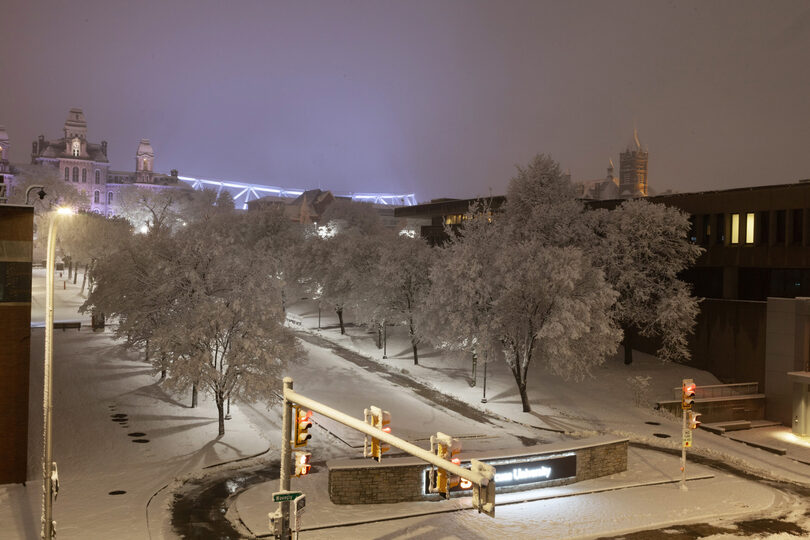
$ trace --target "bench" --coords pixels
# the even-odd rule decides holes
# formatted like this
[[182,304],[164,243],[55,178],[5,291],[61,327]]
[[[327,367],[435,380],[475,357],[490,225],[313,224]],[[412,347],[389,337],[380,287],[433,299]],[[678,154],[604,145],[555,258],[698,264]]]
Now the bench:
[[54,330],[59,329],[65,330],[74,328],[80,331],[81,325],[81,321],[59,321],[53,323]]

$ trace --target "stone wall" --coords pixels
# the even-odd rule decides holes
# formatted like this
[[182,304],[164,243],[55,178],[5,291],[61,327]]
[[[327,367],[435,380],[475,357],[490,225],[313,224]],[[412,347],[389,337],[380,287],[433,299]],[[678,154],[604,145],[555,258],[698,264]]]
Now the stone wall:
[[[335,504],[360,504],[393,503],[411,501],[436,500],[441,497],[436,494],[424,494],[425,472],[430,466],[418,458],[383,458],[381,464],[367,459],[328,461],[327,466],[329,473],[329,486],[330,500]],[[496,462],[500,460],[518,460],[532,456],[554,456],[571,453],[576,454],[576,476],[515,486],[496,488],[497,493],[516,491],[566,484],[621,472],[627,469],[628,440],[609,436],[536,446],[513,451],[505,450],[463,455],[464,461],[472,457],[488,462]],[[461,492],[459,496],[467,496],[470,492]]]

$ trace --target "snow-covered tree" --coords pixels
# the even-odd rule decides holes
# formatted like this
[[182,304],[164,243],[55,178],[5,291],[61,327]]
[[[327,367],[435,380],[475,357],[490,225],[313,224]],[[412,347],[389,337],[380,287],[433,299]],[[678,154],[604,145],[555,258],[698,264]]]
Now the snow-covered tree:
[[224,407],[227,400],[242,400],[271,399],[278,386],[282,365],[299,352],[293,337],[283,326],[283,315],[280,305],[280,290],[276,282],[265,275],[266,265],[263,252],[246,249],[228,227],[230,219],[227,215],[215,219],[190,225],[176,235],[176,251],[164,267],[165,293],[171,304],[166,314],[167,319],[152,333],[154,347],[170,360],[168,386],[181,390],[196,384],[211,394],[217,406],[219,417],[219,436],[224,434]]
[[407,236],[391,234],[378,243],[379,249],[377,263],[371,269],[370,289],[375,292],[374,297],[383,313],[384,322],[407,325],[412,348],[414,365],[418,365],[418,345],[422,339],[420,323],[424,313],[424,308],[430,285],[429,272],[433,254],[430,247],[420,238],[411,238]]
[[[454,239],[437,259],[430,304],[440,312],[446,328],[439,331],[438,341],[452,348],[487,347],[498,344],[518,386],[524,411],[531,411],[527,390],[528,371],[533,362],[543,364],[550,372],[574,379],[581,378],[616,349],[621,334],[613,321],[611,307],[617,295],[605,281],[602,271],[594,266],[588,251],[577,246],[593,242],[588,218],[581,204],[576,201],[570,183],[552,159],[539,155],[525,168],[518,168],[518,175],[511,181],[503,214],[473,212],[467,216],[458,238]],[[457,309],[441,308],[450,304]]]
[[659,358],[667,360],[687,360],[690,355],[686,341],[693,328],[698,311],[698,300],[691,295],[690,287],[678,278],[679,273],[692,264],[703,251],[700,247],[690,243],[687,238],[689,227],[688,215],[678,209],[642,200],[629,200],[614,210],[594,212],[594,221],[598,239],[598,264],[604,270],[607,280],[620,295],[614,307],[616,317],[624,329],[625,364],[631,364],[633,336],[638,333],[644,336],[660,336],[662,345],[658,352]]
[[201,388],[211,394],[218,408],[220,436],[224,433],[224,405],[229,400],[272,399],[284,361],[299,353],[291,335],[284,329],[278,282],[268,275],[267,253],[261,249],[250,249],[240,219],[228,214],[218,214],[181,228],[173,235],[161,227],[146,235],[136,234],[120,249],[101,259],[93,272],[99,282],[81,309],[96,309],[120,318],[116,333],[129,346],[147,345],[152,354],[149,360],[157,370],[167,370],[166,386],[176,390]]
[[474,359],[481,353],[487,354],[494,349],[490,323],[493,304],[497,294],[493,287],[496,282],[491,275],[498,270],[492,266],[498,251],[504,247],[500,245],[501,230],[490,223],[492,214],[485,200],[473,206],[467,214],[463,229],[459,229],[459,234],[449,234],[449,241],[435,253],[430,272],[431,287],[426,299],[425,326],[432,330],[424,336],[436,347],[447,350],[466,351],[472,354]]
[[506,361],[516,381],[525,413],[531,410],[526,387],[529,367],[536,357],[549,371],[565,378],[580,379],[589,373],[591,368],[602,363],[606,356],[615,352],[620,338],[620,332],[613,322],[610,309],[617,295],[604,280],[601,270],[594,267],[586,254],[580,248],[545,246],[537,240],[527,240],[513,244],[498,253],[493,263],[497,270],[495,288],[498,292],[492,311],[492,327],[502,345]]
[[131,222],[138,232],[143,226],[149,234],[165,229],[172,230],[182,225],[183,221],[183,207],[190,202],[194,192],[190,187],[179,189],[175,187],[165,188],[150,188],[132,185],[123,187],[119,195],[119,214]]
[[305,242],[297,252],[302,264],[298,269],[299,280],[313,296],[317,294],[323,303],[332,304],[338,317],[341,333],[345,334],[344,309],[362,304],[369,305],[362,299],[370,294],[372,272],[377,260],[377,251],[384,233],[376,211],[371,204],[337,200],[327,209],[322,220],[309,233]]
[[88,193],[84,193],[71,182],[66,182],[60,174],[59,169],[49,166],[36,164],[23,166],[16,176],[13,188],[9,194],[9,203],[16,204],[25,204],[26,192],[31,186],[43,186],[46,196],[40,200],[37,194],[38,190],[33,191],[29,197],[28,203],[33,205],[36,214],[41,214],[59,206],[66,206],[78,211],[90,208],[90,197]]
[[92,213],[80,213],[65,221],[59,232],[61,249],[71,257],[71,264],[75,264],[77,273],[79,263],[84,263],[85,269],[81,290],[82,294],[85,288],[88,272],[92,272],[92,268],[98,259],[118,249],[127,242],[132,232],[131,224],[125,219],[117,217],[106,217]]

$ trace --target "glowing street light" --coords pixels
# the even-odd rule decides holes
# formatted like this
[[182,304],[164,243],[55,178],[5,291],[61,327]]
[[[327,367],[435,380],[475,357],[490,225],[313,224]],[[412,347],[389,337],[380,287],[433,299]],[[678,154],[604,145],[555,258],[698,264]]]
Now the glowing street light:
[[69,208],[58,208],[50,221],[48,237],[46,292],[45,354],[43,376],[44,380],[43,401],[43,456],[42,469],[43,483],[41,529],[41,539],[46,540],[54,539],[54,531],[52,515],[53,498],[58,486],[57,468],[52,456],[52,368],[53,346],[53,309],[55,258],[55,250],[57,223],[59,216],[74,214],[73,210]]

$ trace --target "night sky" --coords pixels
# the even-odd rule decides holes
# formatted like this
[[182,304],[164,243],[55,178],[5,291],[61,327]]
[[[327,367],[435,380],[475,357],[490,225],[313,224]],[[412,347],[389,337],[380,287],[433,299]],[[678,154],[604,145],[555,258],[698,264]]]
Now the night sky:
[[652,191],[695,191],[793,182],[810,176],[810,5],[807,1],[699,2],[373,1],[34,0],[0,0],[0,122],[10,134],[12,162],[28,163],[32,140],[39,134],[58,139],[71,106],[84,109],[91,143],[107,139],[112,168],[132,171],[139,138],[149,138],[156,152],[156,170],[178,169],[182,175],[260,183],[291,188],[414,193],[420,201],[443,196],[466,197],[504,193],[517,164],[525,164],[536,152],[550,153],[577,181],[604,177],[609,157],[618,165],[618,154],[631,142],[634,125],[650,154],[649,181]]

